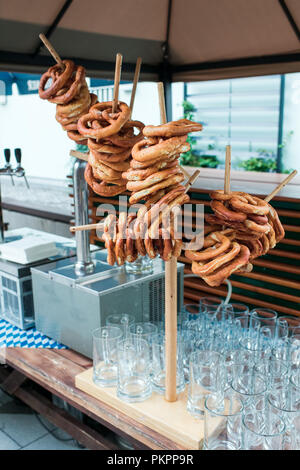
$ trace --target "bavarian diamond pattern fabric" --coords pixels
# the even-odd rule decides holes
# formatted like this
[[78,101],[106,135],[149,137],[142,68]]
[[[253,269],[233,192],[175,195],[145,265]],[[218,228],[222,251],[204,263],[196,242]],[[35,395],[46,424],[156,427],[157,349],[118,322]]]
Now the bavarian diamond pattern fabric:
[[34,328],[26,330],[22,330],[17,327],[12,325],[8,322],[0,318],[0,347],[13,347],[36,348],[65,349],[67,349],[67,347],[42,334]]

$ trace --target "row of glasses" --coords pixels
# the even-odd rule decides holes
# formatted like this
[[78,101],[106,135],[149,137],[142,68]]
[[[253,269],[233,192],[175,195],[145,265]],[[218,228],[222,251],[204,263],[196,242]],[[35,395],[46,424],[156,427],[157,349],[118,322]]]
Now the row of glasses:
[[241,449],[248,450],[300,450],[300,404],[299,391],[291,384],[281,385],[266,394],[264,407],[258,409],[253,406],[248,406],[239,396],[227,390],[223,396],[212,394],[207,396],[204,406],[204,427],[205,431],[204,442],[204,450],[237,450]]
[[[266,449],[300,449],[300,380],[299,376],[300,364],[300,319],[286,317],[279,317],[275,311],[268,309],[256,309],[251,311],[243,304],[233,304],[225,305],[222,301],[208,298],[198,305],[198,317],[186,318],[185,327],[191,329],[198,338],[194,343],[201,351],[191,355],[188,403],[188,411],[198,418],[205,418],[205,436],[204,449]],[[240,432],[231,433],[233,428]],[[185,306],[190,312],[192,306]]]

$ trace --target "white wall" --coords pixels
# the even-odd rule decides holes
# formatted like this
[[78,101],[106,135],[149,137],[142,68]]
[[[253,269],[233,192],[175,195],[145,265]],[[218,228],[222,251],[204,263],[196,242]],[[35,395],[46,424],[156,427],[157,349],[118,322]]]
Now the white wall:
[[[6,104],[0,104],[0,167],[4,162],[3,149],[7,147],[13,149],[18,147],[22,148],[22,163],[28,176],[64,179],[71,168],[72,157],[69,156],[69,152],[76,144],[68,138],[66,133],[55,119],[55,105],[39,98],[38,94],[28,95],[19,95],[15,87],[13,95],[7,97]],[[148,124],[159,124],[159,112],[156,83],[143,82],[138,84],[134,107],[133,118]],[[125,84],[120,86],[120,100],[125,101],[129,104],[132,85]],[[11,161],[15,163],[14,156]]]

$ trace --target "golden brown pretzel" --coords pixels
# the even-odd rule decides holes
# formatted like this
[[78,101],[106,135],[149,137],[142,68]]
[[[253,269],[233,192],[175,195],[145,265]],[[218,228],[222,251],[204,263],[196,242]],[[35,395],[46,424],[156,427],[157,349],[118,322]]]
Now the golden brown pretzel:
[[[85,80],[85,71],[84,67],[80,66],[77,66],[76,69],[75,76],[76,77],[72,78],[72,83],[65,92],[65,93],[58,95],[56,95],[48,99],[51,102],[60,105],[65,105],[73,100],[80,92],[84,84],[86,88],[87,88],[86,83]],[[88,88],[86,92],[89,93]]]
[[94,176],[92,167],[88,162],[85,169],[84,177],[86,181],[96,194],[106,197],[115,196],[123,193],[126,189],[126,184],[116,182],[114,185],[110,185],[103,181],[99,182],[97,180]]
[[255,214],[261,216],[267,215],[269,212],[269,208],[267,202],[257,197],[251,196],[247,194],[241,196],[233,196],[229,201],[230,206],[237,211],[247,214]]
[[275,209],[269,204],[268,203],[269,209],[269,221],[273,228],[275,232],[276,238],[276,243],[278,243],[284,238],[285,234],[285,232],[277,213]]
[[91,103],[91,98],[86,82],[82,85],[78,95],[75,95],[72,100],[66,103],[62,102],[62,104],[57,104],[56,109],[56,117],[57,121],[61,123],[62,125],[66,125],[66,121],[64,119],[69,121],[72,118],[77,118],[84,113],[87,112]]
[[190,149],[190,145],[186,141],[188,135],[182,135],[184,136],[172,137],[166,140],[155,138],[151,138],[142,140],[135,144],[132,150],[132,155],[133,159],[137,161],[142,163],[147,162],[152,162],[156,160],[169,159],[170,157],[179,155],[180,153],[188,151]]
[[191,132],[201,131],[203,127],[200,123],[196,123],[192,121],[185,119],[181,119],[179,120],[170,122],[157,126],[149,125],[145,127],[143,132],[146,137],[165,137],[167,138],[177,136],[182,136],[186,135]]
[[[229,247],[231,243],[230,239],[226,236],[219,232],[213,232],[214,240],[212,244],[208,243],[213,239],[211,237],[209,240],[209,234],[204,241],[203,251],[187,250],[185,252],[185,256],[189,259],[193,261],[205,261],[209,259],[215,258],[226,251]],[[206,240],[206,246],[205,244]]]
[[[107,126],[103,124],[103,111],[106,111],[108,116],[112,112],[113,101],[108,101],[110,102],[97,103],[90,108],[89,113],[81,117],[78,121],[78,131],[86,137],[97,139],[103,139],[119,132],[122,127],[126,122],[129,119],[131,111],[130,110],[126,103],[120,102],[118,104],[119,111],[113,115],[113,117],[109,118],[109,122]],[[89,122],[93,121],[98,119],[99,127],[96,128],[87,127]]]
[[[69,60],[64,60],[63,63],[65,67],[62,69],[59,65],[55,65],[49,68],[49,70],[43,74],[40,80],[39,87],[39,95],[41,99],[47,99],[51,98],[56,95],[56,93],[64,87],[67,83],[71,77],[75,69],[75,65],[73,61]],[[52,78],[52,83],[49,88],[45,89],[47,83],[50,78]]]
[[173,168],[170,168],[159,171],[149,176],[142,181],[129,181],[127,184],[127,189],[132,192],[137,192],[159,183],[163,180],[165,180],[173,175],[180,173],[181,174],[182,173],[178,165]]
[[212,200],[210,204],[213,210],[217,216],[223,218],[228,221],[239,222],[243,222],[247,219],[247,215],[243,213],[233,211],[226,207],[223,202],[216,200]]
[[[212,274],[203,277],[204,280],[209,286],[214,287],[221,285],[231,274],[247,265],[250,257],[250,251],[245,245],[241,245],[240,251],[237,257],[225,265],[222,266]],[[193,269],[197,269],[197,262],[192,262],[192,271],[196,273]]]
[[233,242],[228,250],[227,250],[218,256],[209,261],[205,263],[198,263],[194,268],[197,274],[202,277],[206,276],[214,272],[225,264],[233,260],[239,253],[241,249],[241,245],[237,242]]
[[130,197],[129,202],[130,204],[134,204],[142,200],[147,196],[151,195],[155,193],[161,189],[166,188],[176,183],[180,183],[184,180],[184,176],[183,173],[178,173],[176,174],[171,176],[165,180],[150,187],[139,191],[135,193]]

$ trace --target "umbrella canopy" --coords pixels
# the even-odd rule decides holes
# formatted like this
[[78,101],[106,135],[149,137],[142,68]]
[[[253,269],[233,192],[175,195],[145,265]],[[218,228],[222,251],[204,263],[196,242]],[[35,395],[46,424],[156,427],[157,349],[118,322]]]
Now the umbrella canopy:
[[12,95],[12,84],[17,83],[18,93],[22,95],[27,94],[34,94],[38,93],[39,82],[40,80],[40,75],[34,74],[19,73],[5,72],[0,72],[0,81],[2,86],[0,88],[0,94],[5,95]]
[[113,77],[115,53],[123,53],[123,78],[131,80],[137,56],[143,57],[142,79],[167,78],[174,81],[187,81],[300,71],[300,0],[294,0],[87,0],[8,0],[0,0],[0,67],[4,69],[42,72],[53,60],[41,44],[37,34],[42,32],[47,35],[62,58],[73,58],[76,62],[85,65],[90,76]]

